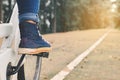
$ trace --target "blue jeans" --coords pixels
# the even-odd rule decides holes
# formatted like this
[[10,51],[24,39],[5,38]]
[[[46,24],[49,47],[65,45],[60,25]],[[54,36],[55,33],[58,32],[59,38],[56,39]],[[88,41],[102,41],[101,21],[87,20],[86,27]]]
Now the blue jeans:
[[38,15],[40,4],[40,0],[16,0],[17,2],[19,14],[19,21],[22,22],[26,20],[32,20],[36,22],[39,22],[39,18]]

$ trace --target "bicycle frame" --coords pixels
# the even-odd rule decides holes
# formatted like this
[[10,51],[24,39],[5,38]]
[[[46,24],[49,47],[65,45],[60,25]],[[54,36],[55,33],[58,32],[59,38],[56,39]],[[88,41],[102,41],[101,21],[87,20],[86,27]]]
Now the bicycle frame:
[[[13,66],[17,64],[18,60],[18,58],[22,55],[18,55],[17,51],[19,42],[20,40],[20,36],[18,26],[18,12],[17,5],[14,6],[16,7],[14,7],[12,15],[10,20],[9,23],[12,23],[11,25],[14,25],[12,27],[10,25],[10,24],[8,24],[8,27],[6,27],[8,33],[9,32],[10,34],[10,30],[7,28],[9,27],[11,27],[11,29],[13,29],[12,30],[11,34],[7,36],[7,33],[6,34],[6,35],[2,35],[3,38],[4,36],[0,51],[0,80],[8,80],[6,79],[7,71],[7,67],[10,62]],[[16,75],[13,75],[12,80],[17,80]],[[0,24],[2,27],[3,25],[4,24]],[[3,32],[5,31],[4,29]],[[14,45],[13,43],[14,40]]]

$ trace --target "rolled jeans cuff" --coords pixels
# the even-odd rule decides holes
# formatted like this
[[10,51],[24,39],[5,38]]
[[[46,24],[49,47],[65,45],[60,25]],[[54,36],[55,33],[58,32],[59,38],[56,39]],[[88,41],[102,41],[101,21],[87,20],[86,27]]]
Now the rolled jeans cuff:
[[28,20],[32,20],[36,22],[39,22],[39,18],[38,14],[34,13],[25,13],[20,15],[19,16],[19,22],[22,22]]

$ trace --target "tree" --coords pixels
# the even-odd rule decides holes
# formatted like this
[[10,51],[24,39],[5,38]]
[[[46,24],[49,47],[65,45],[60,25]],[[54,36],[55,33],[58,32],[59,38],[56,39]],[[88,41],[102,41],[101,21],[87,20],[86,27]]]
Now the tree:
[[[43,26],[43,32],[47,33],[50,32],[61,32],[73,30],[80,29],[80,30],[83,29],[98,28],[102,28],[107,27],[113,25],[113,13],[111,11],[112,2],[109,0],[41,0],[41,14],[39,14],[43,16],[43,19],[41,19],[41,22]],[[50,27],[47,26],[46,21],[47,20],[51,21],[50,22]],[[49,4],[49,5],[46,4],[50,3]]]
[[108,0],[73,0],[75,1],[71,0],[67,0],[66,9],[66,22],[68,29],[72,30],[79,29],[85,29],[96,28],[100,28],[107,27],[112,24],[112,14],[110,10],[111,8],[111,2]]
[[112,4],[116,4],[117,6],[117,11],[115,12],[114,19],[115,24],[116,28],[120,28],[120,0],[118,0]]
[[2,16],[2,0],[0,0],[0,23],[1,23],[3,19]]

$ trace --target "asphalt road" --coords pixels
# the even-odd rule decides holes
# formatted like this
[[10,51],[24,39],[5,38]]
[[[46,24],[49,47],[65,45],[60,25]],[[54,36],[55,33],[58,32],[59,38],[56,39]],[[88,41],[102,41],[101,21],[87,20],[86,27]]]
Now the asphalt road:
[[[79,55],[81,55],[84,51],[90,47],[101,37],[110,29],[95,29],[93,30],[75,31],[63,33],[59,33],[43,35],[45,39],[47,39],[52,45],[53,49],[51,53],[50,52],[50,57],[47,59],[43,59],[41,75],[41,80],[49,80],[51,79],[62,70]],[[101,43],[84,59],[70,72],[71,73],[67,75],[64,80],[118,80],[120,79],[119,75],[120,73],[119,68],[120,64],[120,53],[119,55],[120,49],[119,50],[120,44],[120,31],[115,29],[113,29]],[[30,80],[33,80],[29,78],[32,76],[30,75],[33,75],[34,70],[32,65],[34,65],[35,64],[33,58],[28,56],[26,63],[27,72],[30,74],[26,77]]]
[[63,80],[120,80],[120,53],[120,31],[118,30],[113,30],[113,31],[109,33],[109,34],[101,44],[95,48],[96,49],[92,51],[88,57],[86,57],[72,72]]

